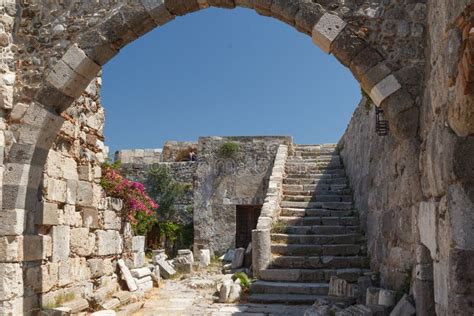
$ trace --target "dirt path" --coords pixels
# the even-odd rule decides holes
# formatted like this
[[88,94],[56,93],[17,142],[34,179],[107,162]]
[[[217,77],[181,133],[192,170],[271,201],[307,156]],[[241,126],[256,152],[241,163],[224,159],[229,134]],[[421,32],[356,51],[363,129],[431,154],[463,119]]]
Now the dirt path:
[[308,306],[269,305],[245,303],[237,304],[223,304],[215,302],[216,298],[215,294],[217,290],[217,286],[224,275],[209,273],[202,273],[185,279],[179,280],[167,280],[163,282],[160,288],[156,288],[146,296],[149,296],[142,309],[134,316],[151,316],[157,315],[162,316],[207,315],[216,316],[239,315],[303,315]]

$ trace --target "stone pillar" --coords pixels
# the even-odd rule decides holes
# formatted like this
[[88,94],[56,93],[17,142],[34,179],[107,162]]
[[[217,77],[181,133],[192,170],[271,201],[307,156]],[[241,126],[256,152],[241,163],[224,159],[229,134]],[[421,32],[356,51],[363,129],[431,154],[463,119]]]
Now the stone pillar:
[[254,277],[258,277],[261,271],[267,268],[271,262],[271,238],[269,229],[256,229],[252,231],[252,265],[253,273]]

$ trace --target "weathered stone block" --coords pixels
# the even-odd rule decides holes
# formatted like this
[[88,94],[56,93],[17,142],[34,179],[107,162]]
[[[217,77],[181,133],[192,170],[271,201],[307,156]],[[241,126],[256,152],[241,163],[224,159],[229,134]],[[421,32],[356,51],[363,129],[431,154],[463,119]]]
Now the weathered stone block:
[[66,203],[73,205],[76,204],[76,197],[78,186],[78,181],[76,180],[67,180],[66,183]]
[[264,16],[270,16],[271,14],[271,8],[272,0],[254,0],[254,8],[257,13]]
[[43,202],[38,204],[38,208],[35,212],[35,224],[40,225],[50,226],[59,224],[59,214],[60,212],[56,203]]
[[422,243],[430,250],[431,256],[434,259],[436,259],[438,255],[437,230],[437,220],[436,209],[437,207],[436,202],[421,202],[419,207],[418,220],[418,226],[420,233],[420,238]]
[[70,205],[66,204],[64,207],[63,211],[61,212],[60,225],[66,225],[74,227],[81,227],[83,223],[81,212],[76,211],[76,209],[74,205]]
[[128,287],[131,292],[136,291],[138,288],[130,272],[130,271],[123,260],[124,259],[119,259],[117,262],[122,273],[122,275],[127,284]]
[[50,236],[40,235],[27,235],[23,237],[23,245],[24,261],[30,261],[43,260],[52,255],[52,240]]
[[95,245],[95,235],[92,233],[90,233],[88,228],[73,228],[70,233],[71,235],[70,244],[71,252],[79,256],[87,257],[87,256],[91,255]]
[[8,236],[6,237],[0,237],[0,254],[2,261],[7,262],[18,262],[23,260],[23,236]]
[[331,46],[334,41],[338,35],[342,32],[346,25],[346,22],[344,21],[336,15],[325,13],[321,18],[316,24],[313,29],[312,34],[313,43],[320,47],[324,52],[329,53],[331,52]]
[[197,11],[200,9],[198,2],[195,0],[165,0],[165,4],[167,9],[171,14],[175,15],[180,16]]
[[66,260],[68,259],[70,252],[70,226],[53,226],[51,230],[52,246],[52,261],[55,262]]
[[297,2],[281,0],[273,0],[271,6],[271,15],[276,18],[285,22],[291,25],[295,25],[295,17],[299,10],[299,7]]
[[108,255],[119,254],[122,252],[123,246],[123,242],[119,232],[111,230],[107,231],[101,230],[97,230],[96,233],[97,237],[96,250],[96,254],[100,256],[104,256]]
[[383,58],[376,50],[369,46],[364,49],[353,59],[351,63],[350,68],[356,78],[360,79],[364,77],[362,76],[373,67],[381,62]]
[[66,64],[77,73],[85,78],[92,80],[95,76],[96,77],[101,67],[98,65],[88,57],[86,55],[84,51],[74,44],[70,46],[62,58],[65,64]]
[[77,204],[81,206],[93,206],[93,200],[94,202],[93,195],[93,188],[92,183],[84,181],[79,181],[78,184],[77,194],[76,198],[77,200]]
[[415,315],[416,311],[415,307],[413,305],[409,300],[407,295],[405,294],[400,300],[394,308],[390,314],[390,316],[408,316]]
[[85,310],[89,308],[89,304],[88,301],[82,298],[81,298],[63,303],[62,306],[66,307],[71,309],[71,313],[75,314]]
[[103,212],[104,228],[104,229],[119,230],[120,230],[121,226],[121,219],[117,214],[115,211],[110,211],[106,210]]
[[373,87],[370,93],[373,102],[378,106],[380,106],[384,100],[397,91],[402,88],[397,79],[393,75],[389,75]]
[[47,178],[49,179],[45,179],[46,197],[47,199],[51,201],[64,202],[66,201],[66,192],[67,186],[66,181],[61,180],[57,179]]
[[110,275],[114,273],[116,265],[112,259],[110,258],[101,259],[97,258],[97,259],[93,258],[95,259],[91,259],[87,260],[87,263],[92,275],[92,277],[96,278],[99,277],[106,275]]
[[86,88],[90,81],[90,79],[85,78],[77,73],[71,68],[62,60],[59,60],[46,77],[46,81],[56,88],[61,92],[69,96],[74,98],[78,98]]
[[156,263],[160,270],[160,275],[167,279],[172,277],[176,272],[171,265],[167,262],[163,260],[158,260],[157,263]]
[[19,263],[0,263],[0,300],[7,300],[23,295],[24,292],[23,287],[23,282],[22,269]]
[[83,208],[81,212],[82,216],[83,226],[89,228],[98,228],[99,226],[99,214],[97,209],[95,208]]
[[87,56],[99,65],[103,65],[117,54],[119,51],[112,47],[112,46],[108,39],[104,38],[96,29],[92,29],[87,32],[81,35],[78,42],[78,46],[83,49]]
[[145,248],[145,236],[134,236],[132,239],[132,252],[144,252]]
[[163,25],[172,20],[176,17],[175,16],[169,12],[166,8],[164,1],[165,0],[156,0],[158,1],[150,0],[141,0],[142,5],[143,5],[155,22],[155,23],[159,26]]
[[389,76],[391,73],[391,69],[387,66],[385,62],[381,62],[373,67],[364,74],[360,79],[361,85],[364,91],[369,95],[371,91],[374,86],[385,78]]
[[237,248],[236,250],[235,248],[234,259],[233,257],[231,268],[233,269],[241,268],[244,262],[245,248]]
[[150,269],[148,268],[138,268],[130,270],[131,274],[134,278],[140,279],[146,277],[146,276],[150,276],[152,273]]
[[9,236],[22,235],[24,231],[26,219],[25,218],[25,211],[21,209],[15,209],[13,210],[4,210],[0,211],[0,236]]
[[351,62],[368,44],[354,32],[349,28],[347,27],[337,36],[332,44],[331,48],[331,52],[344,66],[349,66]]
[[54,286],[58,285],[58,264],[49,262],[48,263],[31,267],[26,269],[25,280],[25,285],[33,290],[37,293],[43,293],[47,292],[53,288]]
[[133,268],[140,268],[144,266],[145,264],[145,252],[136,252],[132,253],[132,264]]

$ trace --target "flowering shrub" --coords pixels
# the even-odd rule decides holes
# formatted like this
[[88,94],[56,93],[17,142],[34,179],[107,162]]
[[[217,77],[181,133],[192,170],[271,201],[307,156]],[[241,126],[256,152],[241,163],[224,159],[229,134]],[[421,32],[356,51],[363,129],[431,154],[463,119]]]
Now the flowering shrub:
[[124,204],[123,215],[131,224],[135,234],[138,235],[145,235],[157,221],[157,216],[156,211],[159,207],[155,201],[148,196],[142,183],[129,180],[123,177],[117,170],[117,165],[113,165],[106,163],[102,166],[102,172],[101,185],[106,192],[107,196],[122,199]]

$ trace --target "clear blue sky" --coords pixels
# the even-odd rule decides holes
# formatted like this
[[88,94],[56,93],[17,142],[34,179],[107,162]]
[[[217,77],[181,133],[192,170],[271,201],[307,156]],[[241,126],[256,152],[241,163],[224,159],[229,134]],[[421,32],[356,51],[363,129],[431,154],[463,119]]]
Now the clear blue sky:
[[148,148],[160,148],[165,140],[196,140],[199,136],[252,135],[292,135],[297,143],[307,144],[337,142],[343,133],[360,98],[360,88],[348,69],[344,68],[335,58],[324,53],[312,43],[311,38],[275,19],[257,15],[254,11],[243,9],[226,10],[222,9],[209,9],[178,18],[162,27],[158,28],[126,47],[104,67],[102,101],[106,111],[105,137],[112,154],[117,149]]

